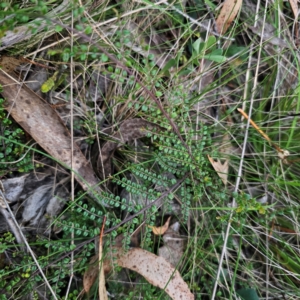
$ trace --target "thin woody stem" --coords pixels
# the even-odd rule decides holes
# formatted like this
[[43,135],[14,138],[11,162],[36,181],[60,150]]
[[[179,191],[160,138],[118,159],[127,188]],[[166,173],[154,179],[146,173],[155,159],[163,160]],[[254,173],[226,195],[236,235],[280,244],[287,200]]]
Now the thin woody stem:
[[[273,143],[267,134],[263,132],[255,122],[251,119],[250,120],[251,125],[265,138],[277,151],[282,153],[283,151],[279,146]],[[249,117],[242,109],[238,108],[237,110],[238,110],[248,121]]]

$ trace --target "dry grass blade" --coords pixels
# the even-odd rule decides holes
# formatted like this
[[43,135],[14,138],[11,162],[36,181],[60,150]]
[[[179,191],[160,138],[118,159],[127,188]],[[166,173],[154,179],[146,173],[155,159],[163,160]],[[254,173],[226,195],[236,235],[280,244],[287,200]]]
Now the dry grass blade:
[[[289,150],[281,149],[279,146],[272,142],[268,135],[264,133],[252,119],[249,119],[250,123],[264,138],[268,141],[271,146],[275,148],[278,154],[278,156],[283,162],[287,163],[286,159],[290,154]],[[238,108],[238,110],[248,121],[249,117],[242,109]]]
[[107,294],[105,283],[104,267],[103,260],[103,234],[106,218],[104,217],[101,231],[99,241],[99,299],[107,300],[108,299]]
[[88,294],[91,288],[95,282],[99,274],[99,285],[98,289],[99,293],[99,299],[104,299],[104,300],[108,299],[107,297],[107,293],[105,285],[105,276],[104,271],[105,267],[103,263],[103,234],[106,218],[104,218],[102,227],[99,239],[99,254],[94,255],[91,259],[89,265],[88,269],[85,272],[83,278],[83,282],[84,292]]

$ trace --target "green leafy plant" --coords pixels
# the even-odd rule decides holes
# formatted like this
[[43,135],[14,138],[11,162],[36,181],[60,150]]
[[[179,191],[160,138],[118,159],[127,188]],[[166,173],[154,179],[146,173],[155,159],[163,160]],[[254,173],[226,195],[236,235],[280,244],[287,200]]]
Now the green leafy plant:
[[24,172],[28,172],[33,169],[34,166],[29,152],[27,148],[24,144],[25,136],[24,131],[16,124],[9,118],[7,118],[6,114],[3,107],[4,103],[4,99],[0,99],[0,130],[2,138],[0,136],[0,173],[4,174],[9,173],[13,171]]
[[[88,158],[93,151],[90,145],[97,139],[100,147],[116,133],[124,120],[141,118],[157,126],[142,138],[124,143],[117,141],[118,147],[109,153],[112,173],[99,183],[105,191],[96,196],[111,207],[105,209],[83,194],[79,194],[51,224],[57,231],[50,237],[28,237],[42,267],[47,270],[47,277],[58,298],[75,299],[81,288],[81,280],[73,281],[67,293],[64,288],[72,277],[81,278],[91,258],[96,252],[93,238],[99,235],[104,216],[107,216],[106,229],[113,229],[107,236],[110,241],[105,247],[109,250],[116,235],[123,234],[123,248],[128,249],[133,232],[143,224],[154,226],[167,214],[172,216],[172,222],[180,222],[180,236],[188,236],[188,244],[182,255],[180,272],[197,299],[220,299],[253,299],[282,296],[282,286],[286,295],[299,298],[298,241],[295,237],[299,230],[299,142],[298,118],[300,105],[297,75],[299,71],[298,60],[294,47],[293,33],[286,34],[293,26],[289,23],[293,16],[287,2],[281,1],[268,5],[265,17],[262,7],[252,12],[253,0],[243,4],[239,17],[232,24],[229,31],[222,35],[203,27],[211,13],[217,18],[215,4],[210,1],[157,3],[147,1],[131,2],[96,1],[91,10],[74,0],[59,14],[60,20],[51,14],[53,3],[44,1],[20,3],[0,3],[0,37],[22,25],[28,25],[28,32],[41,34],[10,47],[11,53],[44,53],[38,58],[59,70],[62,63],[65,67],[61,76],[54,71],[42,87],[42,91],[50,95],[57,93],[68,103],[72,94],[73,110],[80,113],[74,125],[79,134]],[[10,254],[13,264],[2,267],[0,284],[3,300],[13,294],[15,299],[20,299],[43,283],[31,258],[20,254],[19,248],[9,234],[3,234],[0,239],[1,251]],[[28,172],[33,168],[23,132],[7,117],[1,99],[0,120],[0,167],[3,171],[2,175],[15,171]],[[128,289],[116,279],[108,279],[108,288],[114,294],[125,299],[134,299],[141,296],[146,299],[163,298],[164,293],[142,280]],[[101,100],[89,98],[89,81],[94,73],[111,81],[106,91],[99,89]],[[228,161],[227,182],[226,187],[210,164],[207,155]],[[156,254],[163,241],[153,237],[147,226],[142,236],[141,246]],[[251,114],[251,118],[272,140],[271,144],[241,118],[236,111],[239,106]],[[285,161],[279,158],[272,143],[291,152]],[[100,125],[94,118],[98,112],[103,118]],[[172,186],[182,180],[178,189],[168,192]],[[256,32],[256,28],[265,28],[264,36]],[[136,280],[136,274],[129,273],[127,279]],[[164,193],[162,201],[151,206]],[[287,25],[283,30],[281,26],[284,17]],[[46,38],[51,32],[56,34],[50,40]],[[145,206],[150,207],[142,214],[138,214]],[[83,81],[76,86],[78,75]],[[259,24],[252,26],[252,20],[258,20]],[[107,128],[112,129],[112,135],[107,134]],[[73,250],[73,260],[68,256]],[[36,46],[38,40],[43,44]],[[76,75],[69,78],[68,73]]]

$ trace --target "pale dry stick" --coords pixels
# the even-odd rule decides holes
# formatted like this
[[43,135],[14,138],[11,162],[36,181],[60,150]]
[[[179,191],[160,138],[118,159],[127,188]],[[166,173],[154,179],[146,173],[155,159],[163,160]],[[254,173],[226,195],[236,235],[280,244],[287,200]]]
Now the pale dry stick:
[[[245,79],[245,85],[243,97],[242,109],[245,111],[246,109],[246,100],[248,97],[248,88],[250,76],[252,68],[252,61],[254,50],[254,44],[253,42],[250,46],[249,57],[247,69]],[[258,18],[259,7],[257,4],[256,11],[254,25],[255,28],[257,26]],[[243,128],[243,124],[241,127]]]
[[[199,121],[200,113],[200,109],[199,105],[197,105],[197,109],[196,126],[196,131],[200,130],[199,129],[200,119]],[[203,72],[205,64],[205,59],[204,56],[201,60],[200,67],[200,71],[199,73],[203,74]],[[198,90],[199,94],[200,92],[203,88],[202,87],[202,82],[203,76],[201,76],[199,82],[199,86]],[[205,40],[204,42],[208,42],[207,41],[209,37],[209,30],[207,30]],[[196,139],[198,140],[198,135],[196,135]],[[209,27],[207,28],[210,28],[210,23],[209,21]]]
[[[280,68],[278,67],[276,72],[276,76],[275,83],[273,88],[271,104],[269,111],[272,111],[275,104],[275,100],[276,96],[275,94],[280,80]],[[280,31],[281,26],[281,22],[280,13],[279,15],[280,8],[279,3],[277,3],[278,7],[277,6],[276,11],[278,15],[278,30],[276,30],[277,34],[277,36],[280,40],[280,35],[281,29]],[[280,63],[282,55],[279,51],[275,51],[277,52],[276,58],[277,66],[283,65]],[[276,47],[274,48],[278,50],[279,47],[277,46],[273,46]],[[268,300],[268,293],[266,297]]]
[[[43,278],[45,283],[52,295],[55,300],[58,300],[55,293],[52,288],[48,281],[48,280],[41,267],[35,256],[35,255],[27,241],[27,240],[22,231],[8,203],[4,194],[0,188],[0,196],[3,200],[6,206],[7,210],[1,207],[0,208],[0,209],[6,220],[11,220],[13,221],[9,223],[11,228],[15,235],[19,244],[20,244],[24,243],[26,247],[37,267],[40,273]],[[17,235],[16,233],[17,230]]]
[[[74,155],[73,157],[74,149],[74,126],[73,117],[74,119],[73,112],[74,107],[73,90],[73,75],[74,77],[73,70],[74,67],[73,62],[73,56],[71,56],[70,61],[70,107],[70,127],[71,149],[71,170],[74,170]],[[65,300],[67,300],[71,287],[72,282],[74,275],[74,251],[72,251],[71,254],[70,259],[71,257],[70,266],[70,276],[67,289],[65,296]],[[74,202],[75,194],[75,175],[73,171],[71,173],[71,202],[75,203]],[[75,227],[73,222],[72,221],[71,241],[71,245],[73,246],[75,245],[74,240],[75,239],[74,232]],[[72,33],[71,36],[71,52],[73,52],[74,39]],[[72,9],[71,20],[71,26],[73,30],[74,24],[73,11]],[[74,206],[72,204],[72,211]]]
[[104,258],[103,244],[104,229],[106,220],[106,216],[104,216],[100,234],[99,237],[99,256],[98,260],[99,276],[99,285],[98,289],[99,299],[104,300],[108,300],[107,293],[105,285],[105,281],[104,266],[103,262]]
[[[101,170],[104,170],[103,158],[101,148],[100,142],[100,138],[98,134],[96,134],[96,140],[99,151],[99,155],[98,160],[100,163]],[[98,93],[98,89],[96,89],[95,93],[94,106],[95,112],[95,116],[96,118],[97,105],[96,98],[97,100]],[[100,132],[97,130],[99,130],[98,126],[98,122],[95,122],[96,128],[96,132]],[[97,86],[99,82],[99,76],[97,76]]]
[[[192,267],[191,277],[193,281],[191,282],[191,286],[194,282],[195,275],[196,261],[197,257],[198,243],[198,234],[195,234],[193,238],[192,244],[193,243],[194,245],[193,250]],[[195,233],[199,232],[198,231],[199,223],[196,217],[195,220]],[[188,237],[190,241],[190,229],[188,232],[189,236]],[[204,216],[203,210],[202,212],[202,216]],[[203,220],[205,219],[203,218],[202,218]]]
[[[197,248],[197,233],[194,238],[193,259],[193,263],[192,267],[191,278],[194,278],[193,274],[195,273],[196,264],[194,263],[196,260],[198,246]],[[197,105],[196,128],[196,132],[198,132],[199,128],[200,120],[200,107],[201,106]],[[201,59],[200,68],[200,72],[198,73],[202,73],[202,71],[204,68],[205,63],[205,59],[203,58]],[[200,77],[199,84],[199,90],[197,91],[200,91],[202,87],[202,78],[204,77]],[[196,220],[199,218],[195,218],[196,222],[195,227],[195,232],[197,232],[197,229],[199,225],[199,222]],[[206,41],[207,41],[209,33],[209,29],[206,34],[205,42]],[[204,219],[204,211],[202,209],[201,213],[203,221]],[[196,134],[196,140],[199,140],[199,137],[197,133]]]
[[[242,174],[242,171],[244,162],[244,158],[246,150],[246,145],[248,138],[250,123],[251,116],[252,112],[255,93],[257,86],[259,69],[259,65],[261,60],[261,56],[262,46],[263,41],[262,34],[260,41],[258,54],[257,63],[255,71],[253,87],[251,95],[249,111],[249,118],[247,121],[245,132],[244,142],[241,155],[239,168],[235,186],[234,192],[238,192],[238,190]],[[214,300],[215,298],[218,286],[218,283],[222,269],[223,262],[225,254],[226,254],[227,244],[231,228],[231,222],[228,222],[224,238],[224,242],[223,245],[216,278],[211,299]],[[264,12],[264,16],[262,30],[261,28],[263,34],[264,31],[266,20],[268,1],[266,1]],[[260,5],[260,0],[257,3],[257,11],[254,26],[256,26],[258,18],[258,12]],[[233,198],[232,207],[236,207],[237,205],[235,198]],[[230,213],[229,219],[231,219],[233,215],[234,211]]]

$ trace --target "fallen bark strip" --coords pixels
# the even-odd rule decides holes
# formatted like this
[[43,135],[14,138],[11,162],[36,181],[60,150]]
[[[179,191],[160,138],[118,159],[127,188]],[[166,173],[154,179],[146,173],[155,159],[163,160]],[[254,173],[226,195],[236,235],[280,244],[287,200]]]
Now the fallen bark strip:
[[[49,154],[56,160],[65,167],[69,169],[73,166],[73,171],[76,179],[85,191],[95,198],[95,195],[101,192],[99,185],[99,181],[95,175],[91,165],[87,160],[77,145],[74,142],[73,149],[73,153],[71,153],[71,137],[69,132],[56,112],[52,109],[50,105],[32,91],[11,77],[0,69],[0,83],[3,89],[1,93],[5,100],[5,108],[20,126]],[[107,206],[104,202],[100,204]]]

